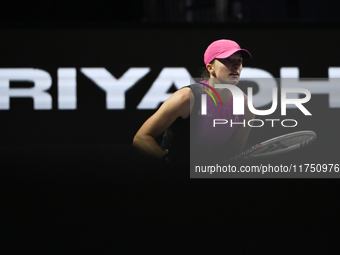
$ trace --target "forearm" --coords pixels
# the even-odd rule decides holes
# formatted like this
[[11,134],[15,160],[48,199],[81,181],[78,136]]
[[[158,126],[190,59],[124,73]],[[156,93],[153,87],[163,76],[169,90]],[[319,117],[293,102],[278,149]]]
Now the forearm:
[[133,140],[133,146],[139,150],[142,154],[153,158],[160,159],[166,154],[161,148],[156,141],[152,136],[142,135],[144,136],[138,135],[136,135]]

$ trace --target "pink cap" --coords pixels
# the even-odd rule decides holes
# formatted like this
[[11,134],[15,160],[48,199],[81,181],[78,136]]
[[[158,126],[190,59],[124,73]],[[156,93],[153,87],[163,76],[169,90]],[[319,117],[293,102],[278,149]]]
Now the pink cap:
[[241,52],[243,57],[246,58],[251,58],[251,54],[246,50],[241,48],[236,42],[231,40],[222,39],[212,42],[207,48],[204,55],[204,61],[206,65],[216,58],[222,58],[220,59],[226,58],[237,52]]

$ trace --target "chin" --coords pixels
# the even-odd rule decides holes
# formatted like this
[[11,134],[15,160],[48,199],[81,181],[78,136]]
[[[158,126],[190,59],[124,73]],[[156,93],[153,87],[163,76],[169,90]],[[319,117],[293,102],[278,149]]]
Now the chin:
[[239,82],[239,78],[235,78],[237,79],[231,79],[230,82],[231,85],[237,85]]
[[229,78],[225,78],[219,79],[222,83],[227,84],[233,85],[237,85],[239,81],[239,77],[237,78],[233,78],[227,77]]

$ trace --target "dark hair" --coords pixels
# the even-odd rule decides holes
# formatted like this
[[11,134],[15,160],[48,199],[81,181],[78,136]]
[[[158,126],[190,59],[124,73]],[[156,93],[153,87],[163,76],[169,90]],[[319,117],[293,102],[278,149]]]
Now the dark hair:
[[[201,74],[201,78],[210,78],[210,73],[207,68],[202,68]],[[215,60],[214,58],[209,64],[213,64]]]

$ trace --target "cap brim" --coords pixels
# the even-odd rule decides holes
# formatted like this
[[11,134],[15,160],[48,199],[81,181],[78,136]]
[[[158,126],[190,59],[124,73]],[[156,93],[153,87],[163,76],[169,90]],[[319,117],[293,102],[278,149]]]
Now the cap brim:
[[222,58],[227,58],[236,53],[236,52],[240,52],[241,53],[243,58],[250,58],[252,57],[250,53],[250,52],[246,51],[248,50],[242,49],[235,49],[237,50],[232,50],[224,52],[214,58],[219,58],[224,59]]

